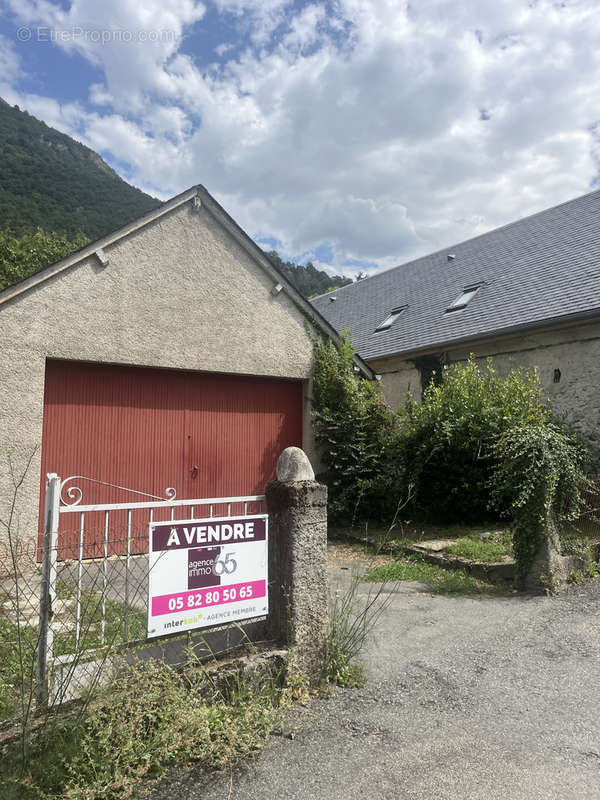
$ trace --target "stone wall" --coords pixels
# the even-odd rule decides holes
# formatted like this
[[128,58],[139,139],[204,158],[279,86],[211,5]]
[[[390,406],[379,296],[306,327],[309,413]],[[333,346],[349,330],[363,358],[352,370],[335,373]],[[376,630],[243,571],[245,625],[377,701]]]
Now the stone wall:
[[[537,368],[545,398],[550,402],[556,414],[562,416],[600,445],[600,321],[584,325],[557,327],[551,330],[531,332],[517,336],[492,339],[450,349],[440,354],[445,364],[466,360],[471,352],[482,364],[489,356],[501,375],[515,368]],[[370,366],[381,375],[384,394],[389,404],[396,409],[403,405],[408,388],[417,401],[421,395],[420,373],[411,359],[396,358],[371,362]]]
[[411,360],[403,361],[397,358],[371,362],[370,366],[381,376],[381,386],[385,397],[389,405],[396,410],[404,406],[409,391],[414,400],[421,401],[421,377],[420,373]]

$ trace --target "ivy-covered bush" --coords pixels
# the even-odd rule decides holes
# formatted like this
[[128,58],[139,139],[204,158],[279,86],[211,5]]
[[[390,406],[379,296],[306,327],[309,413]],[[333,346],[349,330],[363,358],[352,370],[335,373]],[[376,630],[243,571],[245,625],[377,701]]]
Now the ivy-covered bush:
[[582,505],[583,490],[590,486],[582,470],[586,449],[578,434],[547,420],[514,426],[502,434],[493,445],[494,467],[490,483],[492,501],[501,512],[512,517],[514,555],[517,563],[517,577],[521,583],[528,573],[542,540],[564,524],[577,518]]
[[436,383],[432,381],[419,405],[409,398],[403,411],[392,413],[383,400],[378,385],[358,377],[354,372],[352,347],[347,338],[338,349],[330,340],[315,345],[314,414],[316,433],[326,471],[322,477],[328,485],[330,516],[337,521],[369,520],[391,522],[400,499],[407,497],[409,485],[417,513],[439,522],[478,522],[499,514],[512,518],[518,575],[522,579],[527,575],[542,538],[558,531],[558,527],[577,517],[582,504],[582,493],[589,485],[583,469],[590,452],[580,436],[552,418],[550,409],[543,401],[537,373],[518,369],[501,378],[490,363],[480,367],[474,360],[444,368]]
[[483,368],[471,359],[465,363],[444,367],[439,383],[432,383],[426,388],[420,405],[409,399],[405,408],[400,414],[401,424],[398,449],[401,454],[406,474],[414,484],[415,503],[418,510],[434,522],[479,522],[490,516],[490,482],[496,463],[495,443],[503,434],[517,426],[543,426],[549,422],[550,412],[542,401],[539,381],[535,372],[511,371],[506,378],[499,377],[490,360]]
[[333,520],[382,519],[397,497],[399,490],[401,463],[394,453],[396,441],[397,418],[385,404],[378,385],[357,376],[354,371],[353,350],[349,341],[345,339],[338,349],[331,341],[316,341],[315,348],[313,399],[313,414],[316,437],[321,446],[321,458],[326,472],[319,477],[327,483],[329,491],[328,513]]

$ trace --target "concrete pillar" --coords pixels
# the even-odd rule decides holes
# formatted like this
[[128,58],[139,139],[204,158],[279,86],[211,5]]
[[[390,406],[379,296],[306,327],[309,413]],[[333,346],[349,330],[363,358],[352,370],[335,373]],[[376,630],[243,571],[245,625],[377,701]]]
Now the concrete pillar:
[[290,649],[290,668],[309,678],[312,683],[319,683],[323,678],[327,647],[328,617],[327,562],[327,487],[316,482],[309,461],[299,448],[288,448],[280,457],[277,470],[278,479],[267,484],[266,495],[269,518],[269,532],[271,573],[269,603],[271,636]]

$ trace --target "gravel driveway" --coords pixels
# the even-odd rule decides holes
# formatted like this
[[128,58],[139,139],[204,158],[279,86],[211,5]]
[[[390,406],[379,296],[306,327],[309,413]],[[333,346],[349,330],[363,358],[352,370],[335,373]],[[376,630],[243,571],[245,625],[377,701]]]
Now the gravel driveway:
[[503,598],[450,598],[428,594],[421,585],[399,587],[380,621],[364,658],[370,680],[363,690],[336,690],[330,700],[317,700],[294,712],[295,735],[275,737],[255,761],[234,770],[232,774],[207,775],[200,770],[177,771],[157,788],[153,797],[174,800],[271,800],[336,800],[392,798],[434,800],[559,800],[600,799],[600,579],[557,598],[512,596]]

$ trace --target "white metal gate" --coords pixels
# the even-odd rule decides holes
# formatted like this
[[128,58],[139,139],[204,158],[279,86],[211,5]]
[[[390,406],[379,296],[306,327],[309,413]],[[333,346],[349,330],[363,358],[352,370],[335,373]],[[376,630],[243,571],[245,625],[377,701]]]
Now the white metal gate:
[[[86,651],[106,653],[108,648],[141,644],[146,640],[145,630],[142,636],[141,614],[146,617],[148,562],[147,553],[132,553],[132,541],[139,541],[139,531],[148,531],[148,524],[155,521],[172,521],[191,518],[263,513],[265,495],[213,498],[177,499],[175,489],[166,489],[164,498],[81,476],[73,476],[63,480],[56,474],[47,474],[46,484],[41,579],[37,670],[38,702],[45,704],[48,700],[48,674],[51,666],[75,663]],[[83,492],[80,486],[71,485],[74,480],[89,481],[148,498],[142,502],[89,505],[82,503]],[[65,521],[75,522],[75,540],[70,552],[61,552],[61,530],[65,530]],[[95,558],[86,557],[86,538],[93,534],[99,553]]]

